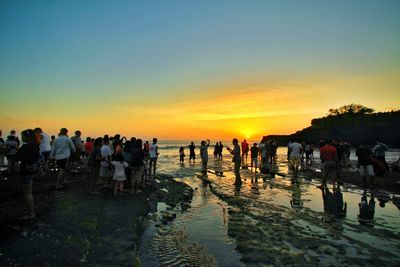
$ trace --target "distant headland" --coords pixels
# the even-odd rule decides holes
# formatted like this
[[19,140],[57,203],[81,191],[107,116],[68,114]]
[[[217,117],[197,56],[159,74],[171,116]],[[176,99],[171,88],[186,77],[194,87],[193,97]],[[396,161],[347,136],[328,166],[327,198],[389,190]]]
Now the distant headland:
[[304,141],[313,143],[317,143],[321,140],[336,139],[345,140],[353,145],[360,144],[372,145],[377,141],[381,141],[393,147],[400,147],[400,110],[385,112],[376,112],[372,109],[358,104],[349,104],[336,109],[330,109],[327,116],[320,118],[312,119],[311,126],[290,135],[269,135],[263,137],[263,141],[273,139],[277,141],[278,145],[286,145],[289,141],[294,140]]

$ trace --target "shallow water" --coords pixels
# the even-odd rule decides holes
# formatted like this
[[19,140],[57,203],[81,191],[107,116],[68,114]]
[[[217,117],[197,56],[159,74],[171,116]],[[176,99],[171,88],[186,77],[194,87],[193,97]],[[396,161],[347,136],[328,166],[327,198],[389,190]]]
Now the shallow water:
[[[223,161],[214,161],[210,147],[209,170],[224,171],[225,178],[208,172],[207,177],[200,175],[200,161],[189,165],[187,156],[185,164],[179,164],[178,149],[182,142],[161,144],[158,172],[167,174],[191,186],[194,190],[191,207],[183,212],[179,208],[170,208],[164,203],[151,203],[149,208],[140,195],[116,198],[109,194],[99,197],[76,192],[53,192],[56,210],[41,218],[38,223],[7,244],[0,247],[0,265],[11,266],[131,266],[140,260],[135,256],[138,250],[142,266],[252,266],[267,265],[280,266],[284,265],[301,266],[395,266],[400,260],[400,211],[389,198],[384,208],[379,206],[378,198],[393,196],[379,196],[382,192],[366,192],[367,200],[371,200],[371,193],[375,194],[375,211],[371,220],[359,220],[359,206],[363,193],[362,189],[348,185],[341,187],[342,201],[347,203],[346,213],[332,209],[332,197],[324,203],[322,191],[315,186],[320,183],[317,172],[309,171],[302,172],[298,180],[293,182],[287,163],[285,148],[279,148],[277,168],[283,176],[265,177],[247,170],[241,170],[243,185],[235,188],[230,155],[224,155]],[[176,214],[176,219],[164,225],[160,220],[163,214]],[[389,162],[396,160],[400,155],[399,151],[393,150],[387,156]],[[144,230],[140,248],[135,248],[134,239]],[[138,208],[136,203],[143,203],[143,207]],[[328,194],[334,192],[331,184]],[[317,169],[317,164],[309,169]],[[340,196],[333,203],[339,202]]]
[[[181,166],[174,146],[162,150],[159,162],[159,172],[172,174],[177,180],[185,182],[197,190],[190,209],[179,215],[172,224],[162,228],[164,237],[173,236],[180,232],[184,233],[184,244],[192,242],[202,247],[209,258],[214,256],[216,265],[223,266],[268,264],[277,265],[345,265],[356,266],[375,265],[392,266],[400,261],[400,211],[389,199],[392,195],[381,192],[365,191],[368,203],[371,198],[371,193],[375,195],[375,211],[372,219],[359,219],[360,211],[359,207],[364,191],[357,187],[344,184],[333,200],[329,197],[334,188],[329,184],[328,197],[324,203],[322,190],[316,187],[320,182],[314,166],[308,167],[315,170],[301,173],[295,182],[288,168],[286,157],[286,148],[279,148],[277,165],[280,174],[286,176],[264,177],[249,170],[241,170],[241,177],[244,182],[241,187],[235,187],[230,156],[224,155],[223,161],[214,161],[211,155],[209,162],[209,170],[224,171],[225,178],[209,173],[206,178],[200,175],[200,161],[193,165],[187,162]],[[162,242],[157,229],[153,229],[144,242],[152,242],[152,235],[158,237],[157,242]],[[399,151],[393,150],[387,155],[388,163],[399,158]],[[337,206],[341,199],[347,206],[346,212],[339,212]],[[388,198],[384,208],[380,207],[378,198]],[[205,178],[209,184],[198,182]],[[160,254],[155,256],[162,259],[164,255]],[[350,158],[354,158],[354,150]]]

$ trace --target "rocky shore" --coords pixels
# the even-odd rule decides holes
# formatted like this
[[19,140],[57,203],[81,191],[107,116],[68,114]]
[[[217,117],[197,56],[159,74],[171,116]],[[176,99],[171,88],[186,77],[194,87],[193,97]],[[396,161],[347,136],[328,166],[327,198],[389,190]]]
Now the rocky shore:
[[[172,208],[177,207],[181,210],[189,208],[193,190],[185,184],[175,181],[171,176],[159,175],[140,193],[132,195],[127,192],[123,196],[113,197],[111,187],[97,194],[89,194],[86,170],[82,168],[79,172],[70,174],[70,184],[62,191],[54,191],[54,184],[56,177],[56,173],[51,173],[44,177],[37,178],[34,183],[33,192],[38,220],[19,220],[24,215],[25,203],[18,177],[14,175],[1,180],[0,199],[0,266],[24,266],[28,265],[41,266],[56,266],[87,264],[104,264],[108,266],[123,266],[128,262],[140,263],[137,254],[140,237],[147,222],[147,215],[157,210],[157,203],[162,202]],[[176,215],[172,212],[164,212],[158,219],[158,224],[168,224]]]

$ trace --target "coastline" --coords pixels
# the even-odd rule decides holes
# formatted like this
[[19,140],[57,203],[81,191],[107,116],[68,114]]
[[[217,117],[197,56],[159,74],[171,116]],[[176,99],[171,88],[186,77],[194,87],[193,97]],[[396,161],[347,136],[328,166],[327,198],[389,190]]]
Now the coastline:
[[[128,194],[118,197],[113,197],[110,188],[98,195],[90,195],[85,191],[88,185],[84,168],[80,173],[71,173],[71,185],[63,191],[54,191],[55,173],[51,173],[47,177],[37,179],[34,184],[34,195],[39,219],[35,221],[21,221],[17,219],[22,216],[25,205],[20,185],[16,176],[10,178],[2,184],[0,195],[1,203],[0,208],[2,216],[0,218],[2,255],[0,255],[0,263],[9,265],[13,263],[27,264],[35,255],[28,254],[20,258],[20,254],[10,254],[11,249],[17,244],[23,244],[27,250],[39,244],[34,240],[40,240],[39,246],[57,245],[58,240],[68,240],[76,228],[83,233],[73,239],[70,249],[79,251],[67,258],[63,258],[62,250],[52,250],[53,254],[63,259],[63,263],[97,262],[91,255],[101,254],[104,248],[96,244],[100,239],[102,246],[108,246],[106,241],[102,240],[103,230],[107,236],[111,236],[123,244],[129,243],[130,260],[121,255],[120,262],[135,262],[138,266],[140,262],[137,249],[140,245],[141,238],[146,228],[150,224],[156,227],[160,227],[174,220],[178,212],[182,212],[190,208],[194,190],[188,185],[175,180],[173,175],[159,173],[153,183],[140,193],[133,195]],[[261,259],[249,250],[246,242],[250,242],[256,235],[243,236],[239,233],[247,229],[240,221],[243,214],[237,208],[242,209],[246,204],[224,192],[215,190],[213,183],[209,183],[213,194],[233,207],[228,210],[229,216],[228,235],[238,240],[237,248],[243,255],[242,262],[253,262]],[[400,173],[390,172],[382,177],[375,177],[375,189],[385,191],[396,194],[400,194]],[[356,168],[345,167],[342,174],[344,184],[357,186],[361,185],[361,179]],[[108,230],[115,220],[110,218],[108,214],[118,212],[115,216],[126,224],[135,226],[125,229],[126,239],[122,238],[115,232]],[[305,168],[302,175],[305,180],[309,177],[318,183],[321,164],[316,160],[309,168]],[[158,202],[164,203],[167,208],[148,219],[148,215],[157,211]],[[280,210],[271,205],[271,211],[276,217]],[[63,229],[61,230],[48,232],[47,228]],[[45,241],[41,240],[43,235],[50,235]],[[69,231],[64,229],[68,223],[71,223]],[[288,173],[288,177],[283,179],[289,181],[292,174]],[[351,166],[356,166],[356,162],[351,160]],[[58,219],[60,214],[64,221]],[[88,206],[95,205],[99,206],[94,208]],[[289,241],[290,237],[282,236]],[[286,226],[290,222],[283,221]],[[52,240],[53,235],[58,237]],[[52,262],[59,265],[61,262]]]

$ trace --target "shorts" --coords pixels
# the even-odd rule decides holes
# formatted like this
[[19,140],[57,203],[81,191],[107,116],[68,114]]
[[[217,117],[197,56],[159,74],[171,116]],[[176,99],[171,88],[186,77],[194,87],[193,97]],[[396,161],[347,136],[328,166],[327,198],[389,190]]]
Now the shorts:
[[20,179],[21,183],[21,184],[26,185],[32,184],[33,182],[33,180],[36,175],[21,175]]
[[295,167],[296,165],[297,167],[300,166],[301,161],[299,156],[292,156],[291,155],[290,160],[291,165]]
[[190,154],[189,159],[193,159],[194,161],[195,157],[195,154]]
[[99,175],[101,177],[108,178],[113,176],[113,170],[111,166],[111,165],[109,166],[100,166]]
[[335,178],[336,176],[336,161],[332,160],[328,160],[323,163],[323,169],[322,176],[326,178],[327,177],[331,178]]
[[258,163],[258,159],[259,158],[255,157],[251,159],[251,165],[257,167]]
[[61,169],[65,169],[67,164],[68,159],[66,158],[64,159],[56,160],[57,166],[57,167]]
[[373,165],[360,165],[359,169],[360,171],[360,175],[363,176],[374,176],[375,174],[374,175]]
[[143,174],[144,169],[142,165],[141,167],[131,167],[131,173],[132,179],[132,183],[140,182]]
[[41,157],[42,155],[43,159],[47,161],[49,159],[51,152],[52,151],[44,151],[42,152],[41,153]]

